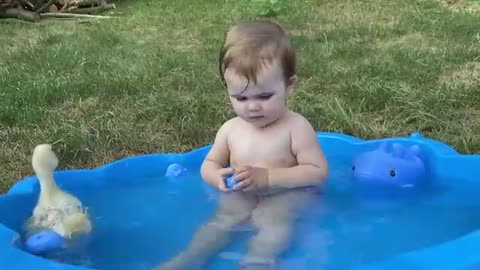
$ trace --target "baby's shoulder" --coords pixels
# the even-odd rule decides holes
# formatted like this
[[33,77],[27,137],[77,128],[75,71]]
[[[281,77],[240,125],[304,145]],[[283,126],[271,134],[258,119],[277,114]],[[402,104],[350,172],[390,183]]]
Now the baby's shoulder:
[[289,111],[288,123],[286,124],[293,130],[299,130],[310,129],[313,127],[312,126],[309,120],[301,114],[294,111]]
[[221,127],[219,129],[219,133],[228,134],[234,129],[238,126],[238,117],[237,117],[230,119],[223,123]]

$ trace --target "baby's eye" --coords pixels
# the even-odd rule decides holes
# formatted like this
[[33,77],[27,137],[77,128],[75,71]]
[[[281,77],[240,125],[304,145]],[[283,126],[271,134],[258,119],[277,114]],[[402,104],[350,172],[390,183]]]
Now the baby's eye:
[[273,95],[274,94],[264,94],[266,95],[261,95],[260,94],[259,99],[263,100],[267,100],[271,98]]
[[240,102],[248,100],[246,99],[248,98],[241,96],[237,97],[236,96],[237,101],[241,101]]

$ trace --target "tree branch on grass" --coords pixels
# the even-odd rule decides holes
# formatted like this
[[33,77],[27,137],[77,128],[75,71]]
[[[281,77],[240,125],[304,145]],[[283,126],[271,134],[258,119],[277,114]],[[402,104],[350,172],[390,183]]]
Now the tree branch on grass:
[[115,4],[106,4],[98,6],[81,8],[75,8],[64,12],[67,13],[86,14],[94,14],[107,10],[114,9],[116,8]]
[[110,16],[93,15],[89,14],[88,14],[68,13],[55,12],[51,13],[43,13],[39,15],[43,18],[79,18],[86,19],[84,18],[95,19],[105,19],[114,18]]
[[43,18],[85,18],[89,19],[104,18],[112,18],[108,16],[93,15],[107,10],[111,10],[116,8],[115,4],[110,4],[105,0],[25,0],[0,0],[0,18],[14,18],[32,22],[36,22]]
[[29,7],[31,9],[35,8],[35,5],[34,5],[30,2],[26,0],[20,0],[19,2],[24,5]]

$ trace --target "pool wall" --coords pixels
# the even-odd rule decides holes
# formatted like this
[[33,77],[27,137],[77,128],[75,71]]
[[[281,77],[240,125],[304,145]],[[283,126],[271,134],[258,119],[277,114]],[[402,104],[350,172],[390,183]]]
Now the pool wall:
[[[319,132],[317,136],[328,159],[340,155],[351,161],[356,154],[373,149],[382,141],[397,142],[406,145],[419,144],[426,153],[429,171],[434,179],[456,179],[451,183],[443,183],[451,187],[468,185],[475,186],[479,184],[480,155],[462,155],[445,143],[424,137],[418,133],[413,133],[407,137],[399,137],[365,140],[339,133]],[[100,188],[108,183],[133,179],[163,175],[168,165],[175,162],[197,170],[211,146],[205,146],[186,153],[162,153],[127,157],[94,169],[57,171],[55,175],[58,185],[70,192],[74,193],[80,189]],[[0,269],[36,269],[83,270],[92,268],[61,264],[26,253],[14,245],[14,240],[18,237],[18,233],[24,221],[31,213],[37,199],[39,188],[36,176],[31,176],[16,182],[5,195],[0,195]],[[355,269],[367,270],[386,269],[459,269],[464,270],[471,269],[480,263],[480,257],[478,250],[480,243],[480,229],[464,236],[442,244],[402,254],[374,264],[361,266]],[[480,195],[477,201],[464,201],[452,191],[450,195],[443,198],[443,203],[469,204],[480,205]]]

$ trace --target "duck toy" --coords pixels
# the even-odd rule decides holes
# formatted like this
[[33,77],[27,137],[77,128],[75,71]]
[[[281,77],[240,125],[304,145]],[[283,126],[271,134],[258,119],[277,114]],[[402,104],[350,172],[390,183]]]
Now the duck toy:
[[58,166],[59,160],[52,150],[52,146],[48,144],[40,144],[35,147],[32,158],[32,166],[40,185],[40,193],[32,215],[25,223],[25,227],[28,237],[24,244],[24,248],[29,252],[35,254],[41,254],[58,251],[63,249],[68,241],[78,236],[88,234],[92,229],[92,225],[87,210],[79,199],[57,186],[54,177],[54,172]]

